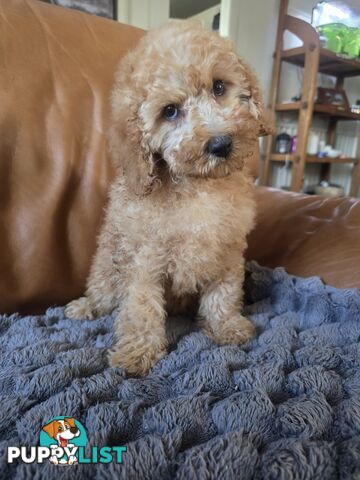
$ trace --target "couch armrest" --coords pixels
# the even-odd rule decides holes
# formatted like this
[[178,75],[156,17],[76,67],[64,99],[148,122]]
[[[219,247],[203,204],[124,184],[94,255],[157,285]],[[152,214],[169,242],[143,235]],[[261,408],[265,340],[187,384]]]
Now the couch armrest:
[[327,283],[340,288],[360,288],[360,200],[353,198],[337,198],[333,199],[286,192],[271,188],[259,187],[256,192],[258,208],[257,225],[249,237],[249,247],[247,253],[247,258],[256,260],[259,264],[271,267],[282,266],[290,273],[301,276],[319,276]]

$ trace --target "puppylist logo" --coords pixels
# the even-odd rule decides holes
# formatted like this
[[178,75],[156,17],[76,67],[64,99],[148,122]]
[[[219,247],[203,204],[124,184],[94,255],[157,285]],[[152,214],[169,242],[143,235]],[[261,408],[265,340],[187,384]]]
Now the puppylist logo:
[[87,442],[87,436],[86,431],[82,424],[77,420],[71,417],[58,416],[60,417],[55,417],[42,427],[40,434],[40,446],[26,447],[8,447],[7,456],[8,463],[12,463],[18,459],[25,463],[41,463],[48,461],[55,465],[67,466],[77,464],[112,463],[110,462],[122,463],[123,459],[123,453],[127,451],[125,446],[101,447],[91,447],[90,455],[86,456],[85,449]]

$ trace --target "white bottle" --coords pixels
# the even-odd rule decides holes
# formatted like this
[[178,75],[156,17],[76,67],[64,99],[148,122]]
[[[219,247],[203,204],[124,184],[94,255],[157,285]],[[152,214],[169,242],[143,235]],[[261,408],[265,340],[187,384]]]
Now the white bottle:
[[319,149],[319,135],[314,132],[310,131],[308,138],[307,153],[311,155],[315,155],[318,153]]

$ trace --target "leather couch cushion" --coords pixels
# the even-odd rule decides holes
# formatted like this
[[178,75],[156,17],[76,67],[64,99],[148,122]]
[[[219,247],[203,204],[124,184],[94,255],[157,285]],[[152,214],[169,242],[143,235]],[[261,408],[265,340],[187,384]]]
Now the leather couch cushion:
[[353,198],[328,198],[291,193],[271,188],[262,187],[257,189],[258,218],[256,227],[249,237],[249,247],[247,253],[247,258],[257,260],[259,264],[270,267],[282,266],[290,273],[305,277],[318,275],[328,284],[341,288],[360,288],[360,200]]

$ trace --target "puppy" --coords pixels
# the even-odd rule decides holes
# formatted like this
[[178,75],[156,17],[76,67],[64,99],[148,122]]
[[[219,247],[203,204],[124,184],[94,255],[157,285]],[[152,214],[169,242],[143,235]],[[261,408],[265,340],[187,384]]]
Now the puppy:
[[115,343],[109,355],[110,365],[122,365],[130,374],[143,375],[168,352],[165,323],[167,313],[185,312],[197,305],[203,331],[219,344],[241,344],[254,336],[254,327],[240,312],[242,306],[246,237],[254,223],[255,210],[252,182],[246,170],[246,159],[255,152],[258,137],[265,129],[264,111],[258,84],[251,70],[235,53],[231,42],[193,22],[174,21],[147,34],[121,62],[111,99],[112,123],[110,138],[111,155],[118,174],[111,188],[105,221],[98,240],[98,247],[87,283],[86,296],[67,304],[66,315],[71,318],[92,318],[119,309],[115,325]]
[[[49,436],[57,441],[58,445],[63,448],[67,447],[71,448],[75,446],[68,441],[80,435],[80,430],[76,427],[75,422],[73,418],[66,418],[63,420],[55,420],[48,424],[41,429],[46,432]],[[73,464],[77,462],[77,459],[74,455],[70,456],[68,460],[63,459],[59,460],[56,455],[50,457],[50,462],[56,464]]]

